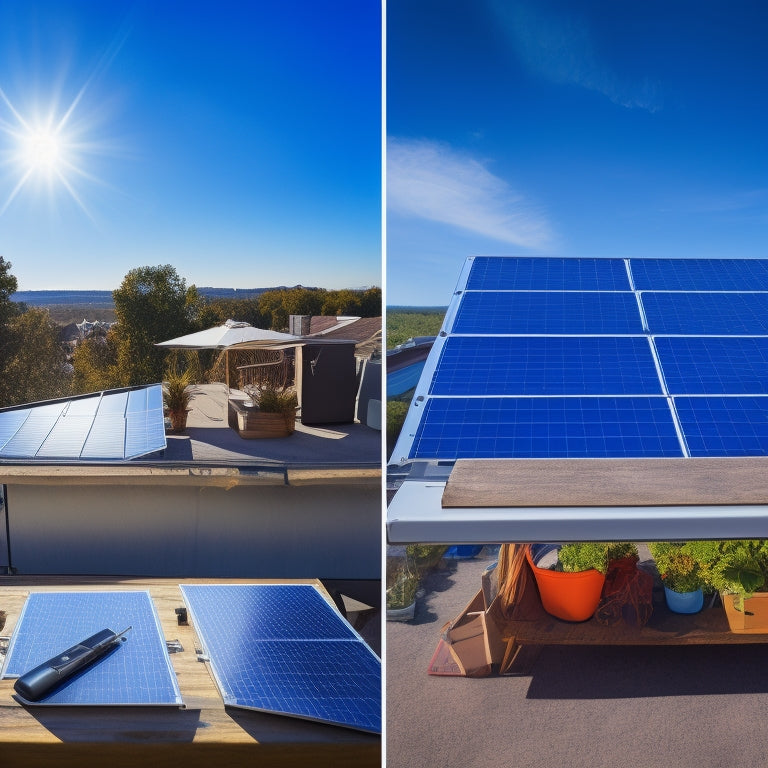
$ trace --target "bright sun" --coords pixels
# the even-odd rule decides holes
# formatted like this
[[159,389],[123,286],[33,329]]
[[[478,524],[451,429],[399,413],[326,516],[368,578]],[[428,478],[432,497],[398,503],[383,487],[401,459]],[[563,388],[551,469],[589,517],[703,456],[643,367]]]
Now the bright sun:
[[28,131],[19,141],[19,159],[22,165],[29,169],[51,173],[58,171],[63,161],[63,149],[61,140],[55,132],[45,129]]

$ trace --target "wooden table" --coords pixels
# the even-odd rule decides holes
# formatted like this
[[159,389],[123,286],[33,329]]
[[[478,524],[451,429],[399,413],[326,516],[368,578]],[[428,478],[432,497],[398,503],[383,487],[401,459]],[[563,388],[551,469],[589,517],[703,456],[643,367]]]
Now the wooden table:
[[[90,765],[102,760],[111,768],[140,765],[143,760],[147,766],[227,766],[248,763],[281,766],[381,766],[380,736],[288,717],[225,707],[206,664],[198,661],[196,651],[197,640],[192,626],[178,626],[175,609],[184,605],[178,583],[285,583],[260,580],[185,579],[181,580],[131,578],[0,576],[0,611],[6,611],[6,624],[0,635],[10,636],[29,591],[68,591],[105,589],[148,590],[156,606],[166,641],[178,640],[184,650],[170,654],[186,708],[152,707],[65,707],[25,708],[13,698],[13,680],[0,680],[0,766]],[[319,581],[297,580],[290,583],[314,583],[332,604]]]

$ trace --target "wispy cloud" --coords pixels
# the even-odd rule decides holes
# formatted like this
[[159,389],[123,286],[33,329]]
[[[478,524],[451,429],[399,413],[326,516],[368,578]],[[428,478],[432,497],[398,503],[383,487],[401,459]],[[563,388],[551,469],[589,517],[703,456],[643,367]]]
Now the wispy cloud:
[[502,242],[529,249],[540,250],[550,246],[553,238],[547,218],[540,209],[511,188],[507,182],[493,174],[478,160],[457,152],[448,146],[431,141],[402,139],[389,137],[387,145],[387,204],[390,211],[456,226]]
[[503,0],[496,0],[493,4],[494,10],[511,42],[518,57],[529,70],[555,83],[575,85],[601,94],[617,105],[655,112],[662,108],[658,86],[646,78],[638,82],[623,81],[599,55],[588,26],[574,16],[556,12],[550,8],[525,2],[508,3]]

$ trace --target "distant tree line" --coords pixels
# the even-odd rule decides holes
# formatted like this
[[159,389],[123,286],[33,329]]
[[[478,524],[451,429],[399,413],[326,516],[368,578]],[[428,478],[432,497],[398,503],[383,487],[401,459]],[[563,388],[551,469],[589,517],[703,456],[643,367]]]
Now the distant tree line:
[[96,332],[78,345],[69,368],[59,338],[60,326],[52,320],[47,310],[27,307],[11,301],[10,297],[17,289],[17,279],[10,273],[11,263],[0,257],[0,407],[81,393],[161,381],[168,366],[178,364],[178,354],[155,346],[159,342],[221,324],[228,319],[244,321],[258,327],[286,332],[291,314],[320,315],[349,315],[372,317],[381,316],[381,291],[378,287],[361,291],[294,288],[268,291],[253,299],[219,299],[207,301],[169,265],[136,268],[130,271],[113,294],[117,323],[107,332]]

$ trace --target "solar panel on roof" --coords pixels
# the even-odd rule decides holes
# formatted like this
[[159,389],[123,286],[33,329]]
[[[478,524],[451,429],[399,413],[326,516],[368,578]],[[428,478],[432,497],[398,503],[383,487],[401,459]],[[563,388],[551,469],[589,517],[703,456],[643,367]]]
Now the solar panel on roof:
[[768,293],[680,293],[642,292],[641,297],[650,332],[654,334],[709,335],[763,335],[768,333]]
[[31,405],[25,408],[0,409],[0,458],[14,459],[109,460],[122,460],[134,458],[164,449],[166,445],[162,401],[162,388],[160,384],[126,390],[110,391],[78,398]]
[[451,333],[472,334],[636,334],[644,332],[635,295],[630,292],[514,292],[482,291],[484,292],[464,292]]
[[763,456],[768,454],[768,396],[740,397],[675,397],[675,404],[690,455],[694,457],[706,457]]
[[239,585],[182,585],[181,589],[203,648],[210,659],[212,670],[226,705],[272,712],[375,732],[381,731],[381,672],[379,659],[346,622],[312,585]]
[[768,394],[768,337],[656,337],[654,341],[668,390],[672,394]]
[[17,677],[106,627],[118,632],[130,626],[126,641],[116,650],[91,667],[86,668],[37,704],[44,705],[159,705],[180,706],[182,702],[178,685],[168,654],[156,612],[148,591],[100,591],[96,592],[58,592],[32,593],[28,596],[9,645],[3,677]]
[[449,398],[429,398],[413,443],[410,458],[432,459],[493,458],[654,457],[683,456],[667,399],[662,397],[637,397]]
[[[429,356],[394,454],[395,460],[422,459],[451,461],[463,457],[502,457],[643,456],[690,455],[762,455],[763,401],[743,397],[695,402],[681,399],[679,395],[768,395],[768,260],[569,259],[485,257],[468,260],[446,316],[445,330]],[[637,395],[624,402],[621,417],[608,410],[595,421],[584,419],[568,396],[601,395],[606,403],[620,395]],[[639,396],[657,394],[676,398],[678,409],[670,408],[668,398],[648,399]],[[634,438],[618,440],[616,424]],[[642,432],[651,425],[659,428],[652,438]],[[629,267],[632,282],[622,280]]]
[[768,291],[768,260],[748,259],[630,259],[630,266],[634,285],[637,290],[673,291]]
[[433,376],[430,393],[436,395],[499,395],[508,394],[531,395],[587,394],[662,394],[661,386],[648,341],[645,337],[498,337],[453,336],[446,341]]
[[630,291],[628,275],[623,259],[579,259],[544,257],[534,259],[523,258],[474,257],[466,290],[589,290]]

